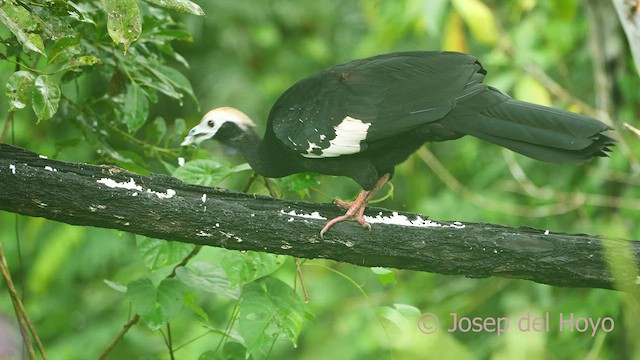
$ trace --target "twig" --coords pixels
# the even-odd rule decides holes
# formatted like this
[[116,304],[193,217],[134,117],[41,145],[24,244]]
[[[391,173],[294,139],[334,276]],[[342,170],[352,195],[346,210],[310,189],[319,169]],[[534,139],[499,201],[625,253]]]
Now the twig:
[[546,188],[541,188],[534,184],[527,176],[516,160],[512,152],[505,150],[503,153],[509,170],[519,186],[513,186],[505,185],[502,189],[520,192],[533,198],[542,199],[553,200],[557,202],[570,202],[574,199],[580,199],[580,204],[612,208],[618,209],[623,208],[627,208],[635,210],[640,210],[640,201],[634,198],[609,196],[596,194],[578,193],[572,193],[556,191]]
[[[301,287],[303,294],[305,302],[305,303],[309,303],[310,299],[308,294],[301,269],[301,265],[300,260],[299,258],[294,258],[294,260],[298,277],[300,281]],[[295,290],[295,285],[294,288]]]
[[640,129],[634,127],[628,123],[624,122],[626,123],[623,123],[624,128],[625,128],[633,133],[639,137],[640,137]]
[[97,359],[100,360],[105,359],[109,353],[115,346],[124,336],[132,326],[134,326],[140,319],[140,315],[136,314],[130,321],[126,323],[120,331],[111,341],[98,357]]
[[20,326],[25,345],[29,353],[30,359],[36,359],[35,351],[31,343],[28,338],[28,334],[24,328],[25,324],[35,341],[39,351],[44,360],[48,359],[43,345],[40,340],[19,296],[14,286],[9,269],[7,265],[2,246],[0,245],[0,271],[4,278],[8,288]]
[[[120,332],[116,335],[102,352],[97,359],[104,359],[110,352],[115,346],[124,336],[132,326],[136,324],[140,319],[140,314],[136,314],[128,323],[124,325]],[[180,263],[175,266],[170,274],[167,278],[175,277],[176,273],[176,269],[182,266],[186,265],[191,258],[198,254],[202,247],[201,245],[197,245]],[[172,357],[173,353],[170,349]]]
[[0,136],[0,143],[4,143],[9,130],[13,120],[15,112],[14,111],[10,111],[7,116],[7,118],[4,125],[2,133]]
[[466,199],[477,206],[494,211],[526,217],[543,217],[566,213],[579,208],[584,205],[584,199],[577,197],[572,199],[573,201],[555,205],[533,207],[527,206],[520,206],[516,204],[497,202],[477,194],[466,187],[457,180],[426,147],[423,147],[415,153],[424,161],[446,186]]

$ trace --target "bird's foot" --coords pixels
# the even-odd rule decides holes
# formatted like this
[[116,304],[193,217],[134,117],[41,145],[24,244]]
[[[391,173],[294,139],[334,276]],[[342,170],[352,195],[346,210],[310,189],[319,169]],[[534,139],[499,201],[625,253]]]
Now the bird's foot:
[[332,219],[327,222],[323,228],[320,233],[321,238],[323,238],[324,234],[335,224],[339,222],[351,220],[357,221],[361,226],[371,232],[371,225],[365,221],[363,217],[365,209],[367,205],[366,196],[359,196],[355,201],[351,202],[346,202],[336,199],[335,203],[339,206],[347,209],[347,212],[343,215]]
[[346,213],[333,219],[329,220],[323,228],[320,233],[321,238],[333,225],[339,222],[350,220],[354,220],[361,224],[361,226],[371,232],[371,225],[364,220],[364,212],[368,202],[373,196],[389,179],[391,175],[387,173],[380,178],[372,190],[361,190],[355,200],[350,202],[346,202],[341,200],[335,199],[335,204],[343,208],[347,209]]

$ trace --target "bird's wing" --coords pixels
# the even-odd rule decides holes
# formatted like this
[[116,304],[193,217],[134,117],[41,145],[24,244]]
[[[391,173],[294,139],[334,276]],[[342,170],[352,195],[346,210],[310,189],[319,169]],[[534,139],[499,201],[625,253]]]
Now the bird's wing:
[[269,123],[276,137],[288,148],[306,157],[333,157],[361,152],[394,136],[410,131],[415,127],[441,119],[451,110],[460,99],[486,89],[482,82],[485,72],[475,58],[466,54],[446,52],[407,52],[387,54],[339,65],[298,82],[282,95],[271,110]]

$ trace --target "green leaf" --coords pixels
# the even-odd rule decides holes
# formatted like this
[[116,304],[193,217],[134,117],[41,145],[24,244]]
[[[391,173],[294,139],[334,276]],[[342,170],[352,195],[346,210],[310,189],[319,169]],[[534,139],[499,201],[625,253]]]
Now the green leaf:
[[35,76],[31,73],[27,71],[17,71],[10,76],[6,84],[7,89],[6,94],[9,100],[9,110],[12,111],[25,108],[31,96],[31,92],[35,81]]
[[23,47],[28,50],[36,52],[45,56],[43,40],[38,34],[33,33],[37,27],[37,23],[35,17],[23,7],[10,0],[5,0],[0,7],[0,20],[14,35]]
[[270,347],[275,339],[282,337],[291,341],[296,347],[298,336],[301,330],[305,314],[303,302],[291,287],[275,277],[268,277],[259,281],[248,284],[243,288],[243,293],[240,302],[240,316],[238,321],[239,331],[245,340],[247,349],[252,352]]
[[124,100],[124,112],[123,121],[127,126],[129,132],[133,134],[145,123],[149,112],[149,102],[140,86],[133,84],[128,84]]
[[237,342],[229,341],[231,342],[226,342],[222,350],[222,359],[226,360],[230,360],[247,359],[247,350],[244,345]]
[[475,38],[480,41],[488,45],[493,45],[497,43],[498,37],[498,31],[494,15],[492,11],[485,3],[480,0],[452,0],[452,5],[468,27]]
[[194,244],[175,242],[146,237],[144,238],[137,238],[137,248],[143,259],[145,266],[149,269],[153,271],[168,265],[179,263],[181,261],[192,252],[195,247]]
[[398,327],[399,331],[406,332],[415,331],[415,322],[417,318],[419,318],[421,311],[414,306],[402,304],[394,304],[393,307],[384,306],[379,309],[380,315]]
[[112,281],[105,279],[103,279],[104,283],[112,289],[119,292],[123,293],[127,293],[127,287],[117,282]]
[[173,126],[173,130],[172,132],[175,137],[175,139],[180,140],[186,135],[187,129],[186,123],[185,120],[181,118],[178,118],[174,120]]
[[196,303],[198,299],[197,296],[190,292],[185,293],[185,305],[190,309],[204,321],[205,323],[209,323],[210,321],[209,317],[205,310]]
[[309,194],[309,190],[315,186],[319,185],[319,179],[320,175],[312,173],[301,173],[285,177],[281,180],[283,184],[287,190],[296,192],[301,198]]
[[380,267],[375,267],[371,268],[371,270],[378,278],[382,285],[393,284],[397,283],[396,282],[395,277],[393,271],[390,270],[386,268]]
[[139,8],[134,0],[101,0],[104,8],[107,14],[107,28],[110,38],[117,44],[123,46],[125,55],[131,43],[138,39],[142,31],[142,16]]
[[82,50],[79,44],[79,38],[70,38],[66,37],[61,39],[60,39],[54,43],[49,50],[47,64],[53,64],[66,62],[70,59],[77,56],[81,55]]
[[206,15],[203,11],[200,6],[188,0],[145,0],[148,2],[155,5],[172,10],[193,15],[202,16]]
[[286,256],[251,251],[244,253],[233,251],[229,251],[224,254],[220,264],[226,273],[231,284],[234,285],[243,285],[270,274],[280,268],[286,259]]
[[175,177],[190,184],[209,186],[214,186],[218,184],[231,173],[230,169],[228,167],[224,167],[217,162],[212,160],[208,160],[200,159],[202,160],[197,160],[186,162],[184,166],[177,168],[173,175]]
[[196,289],[202,290],[211,293],[235,299],[240,298],[240,288],[236,286],[231,285],[224,270],[219,266],[204,262],[195,262],[184,267],[180,267],[176,269],[176,275],[182,282]]
[[154,132],[153,136],[156,142],[156,144],[160,143],[166,134],[167,130],[167,125],[165,120],[161,117],[156,117],[152,123]]
[[81,56],[69,59],[60,69],[59,71],[67,70],[71,70],[78,71],[80,67],[91,66],[102,63],[102,60],[94,56],[86,55],[85,56]]
[[[171,67],[153,63],[148,64],[148,68],[158,79],[168,86],[172,88],[177,88],[183,91],[193,99],[199,109],[200,105],[194,93],[190,81],[182,73],[175,69]],[[181,101],[181,97],[177,99]],[[182,105],[182,102],[179,103]]]
[[52,81],[51,77],[44,75],[39,75],[35,80],[32,92],[32,107],[39,121],[49,119],[54,116],[58,109],[61,93],[59,86]]
[[168,322],[182,309],[184,302],[184,291],[182,283],[176,279],[171,278],[163,280],[156,289],[150,279],[144,278],[130,282],[127,287],[127,295],[131,300],[136,311],[147,324],[150,329],[157,330]]
[[52,13],[50,7],[46,6],[34,6],[32,16],[34,16],[46,36],[53,40],[57,40],[63,38],[73,37],[76,34],[69,24],[63,16],[56,15]]

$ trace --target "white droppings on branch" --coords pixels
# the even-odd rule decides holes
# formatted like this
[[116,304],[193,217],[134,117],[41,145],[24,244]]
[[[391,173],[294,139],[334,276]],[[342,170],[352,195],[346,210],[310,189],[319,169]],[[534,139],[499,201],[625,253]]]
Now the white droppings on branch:
[[[297,214],[295,210],[292,210],[288,212],[284,210],[280,210],[279,212],[280,214],[309,219],[317,219],[324,220],[328,219],[322,216],[321,216],[319,212],[315,211],[310,214],[298,213]],[[290,219],[289,221],[294,221]]]
[[97,182],[105,185],[112,188],[122,188],[126,189],[133,190],[143,191],[143,187],[136,184],[132,177],[130,180],[126,182],[118,182],[112,179],[106,178],[102,178],[99,180],[97,180]]
[[106,206],[104,205],[96,204],[92,204],[89,208],[90,211],[93,212],[97,212],[98,210],[102,210],[106,209]]
[[207,198],[207,195],[205,194],[203,194],[201,198],[202,202],[205,203]]
[[147,189],[147,192],[150,193],[155,194],[158,198],[163,199],[167,199],[171,198],[176,195],[176,191],[172,189],[167,189],[166,192],[157,192],[150,189]]
[[49,166],[45,166],[44,169],[52,172],[56,172],[58,170]]
[[[96,182],[106,185],[111,188],[121,188],[129,190],[136,190],[136,192],[132,193],[132,196],[137,196],[139,191],[144,191],[144,188],[141,186],[136,184],[135,180],[132,178],[125,182],[118,182],[112,179],[106,178],[102,178]],[[176,195],[176,191],[172,189],[168,189],[164,192],[158,192],[147,188],[146,192],[148,193],[155,194],[158,198],[163,199],[167,199],[171,198]]]
[[209,237],[214,236],[210,233],[205,232],[201,230],[200,230],[196,235],[200,237]]
[[405,215],[401,215],[397,212],[393,212],[391,216],[384,216],[380,213],[374,217],[364,215],[364,220],[371,224],[378,223],[397,225],[415,227],[434,228],[432,227],[452,228],[461,229],[466,226],[460,222],[454,222],[448,225],[432,221],[428,219],[424,219],[418,215],[415,219],[411,220]]
[[14,174],[15,176],[16,172],[16,168],[14,164],[10,164],[9,167],[9,168],[13,175]]
[[44,155],[39,155],[39,158],[44,159],[48,159],[48,157]]

